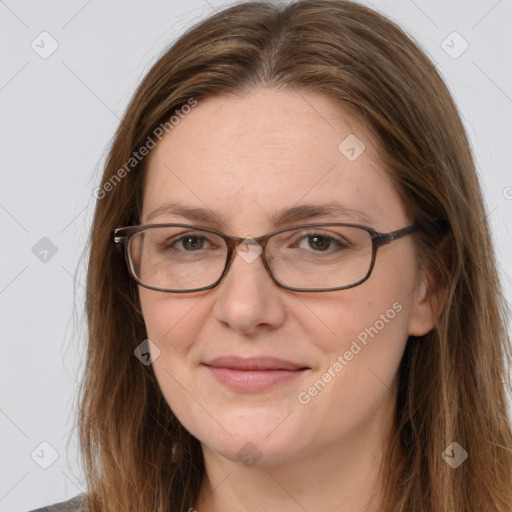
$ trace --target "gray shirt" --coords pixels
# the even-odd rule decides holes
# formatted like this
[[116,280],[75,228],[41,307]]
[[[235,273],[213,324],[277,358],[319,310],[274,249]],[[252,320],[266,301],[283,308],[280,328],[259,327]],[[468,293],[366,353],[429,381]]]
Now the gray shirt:
[[30,512],[84,512],[82,506],[85,495],[81,494],[69,500],[40,508]]

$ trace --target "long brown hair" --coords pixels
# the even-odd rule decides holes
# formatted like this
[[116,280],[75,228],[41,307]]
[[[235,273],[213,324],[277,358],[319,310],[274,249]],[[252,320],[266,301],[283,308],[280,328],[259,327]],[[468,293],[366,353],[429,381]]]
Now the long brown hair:
[[[142,365],[132,352],[147,337],[135,283],[129,278],[122,254],[112,245],[113,228],[139,223],[146,159],[126,164],[157,128],[185,105],[219,93],[243,94],[258,86],[322,93],[364,122],[381,143],[383,160],[408,213],[421,228],[415,239],[422,267],[430,273],[432,285],[443,282],[449,293],[436,327],[423,337],[410,337],[399,369],[399,385],[394,425],[382,471],[385,476],[384,512],[512,511],[512,433],[506,405],[511,351],[507,330],[508,311],[501,291],[486,213],[470,147],[459,115],[447,88],[430,60],[397,25],[364,5],[342,0],[301,0],[281,6],[263,2],[242,3],[218,12],[190,29],[158,59],[137,89],[113,140],[105,167],[91,231],[86,304],[89,337],[84,378],[80,390],[80,443],[87,482],[87,507],[92,511],[187,512],[194,504],[205,473],[200,443],[181,426],[162,396],[151,366]],[[441,455],[455,441],[468,453],[468,458],[454,470]],[[438,219],[445,219],[448,231],[441,246]]]

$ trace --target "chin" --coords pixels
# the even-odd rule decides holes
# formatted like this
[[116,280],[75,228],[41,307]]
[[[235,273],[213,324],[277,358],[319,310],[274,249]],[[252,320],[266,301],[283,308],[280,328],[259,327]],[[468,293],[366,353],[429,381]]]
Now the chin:
[[253,416],[246,415],[243,420],[229,421],[219,419],[220,424],[227,425],[226,431],[216,423],[211,429],[205,430],[203,422],[199,428],[190,428],[189,431],[204,445],[213,452],[231,461],[250,467],[255,465],[262,466],[272,466],[287,462],[298,456],[305,440],[303,434],[292,421],[287,424],[286,414],[281,416],[270,419],[262,420],[261,415],[255,412]]
[[286,443],[271,443],[266,439],[251,439],[249,435],[243,438],[225,439],[224,440],[216,439],[203,443],[207,445],[209,450],[231,461],[246,467],[270,467],[282,464],[294,459],[298,455],[297,448],[293,443],[291,439]]

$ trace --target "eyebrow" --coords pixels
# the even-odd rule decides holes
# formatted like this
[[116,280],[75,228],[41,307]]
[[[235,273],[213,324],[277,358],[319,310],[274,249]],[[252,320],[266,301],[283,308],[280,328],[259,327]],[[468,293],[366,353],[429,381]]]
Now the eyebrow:
[[[345,216],[357,221],[368,223],[372,222],[368,216],[363,212],[349,207],[341,203],[334,202],[325,204],[309,204],[293,207],[279,211],[274,211],[273,215],[267,216],[273,227],[279,227],[288,223],[321,217],[332,217]],[[147,222],[156,217],[167,214],[180,216],[196,222],[208,223],[213,224],[223,223],[220,215],[208,209],[186,205],[175,201],[171,201],[163,204],[150,213],[147,218]]]

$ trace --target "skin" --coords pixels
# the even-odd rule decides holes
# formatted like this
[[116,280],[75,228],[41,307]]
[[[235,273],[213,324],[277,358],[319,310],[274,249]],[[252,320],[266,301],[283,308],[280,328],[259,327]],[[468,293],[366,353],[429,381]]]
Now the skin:
[[[371,278],[359,286],[344,291],[299,293],[279,288],[267,273],[260,258],[249,264],[238,255],[221,284],[212,290],[186,294],[164,293],[139,287],[140,299],[148,336],[161,352],[152,364],[164,397],[180,421],[202,444],[207,475],[194,508],[200,512],[233,510],[256,511],[374,511],[382,486],[378,474],[395,407],[397,370],[409,335],[423,335],[433,328],[435,316],[427,296],[432,295],[419,269],[411,235],[380,248]],[[223,95],[202,100],[150,153],[143,199],[142,223],[148,223],[149,213],[170,199],[215,211],[218,221],[212,224],[165,213],[151,219],[152,223],[175,222],[204,225],[238,237],[259,236],[276,229],[267,219],[274,211],[300,205],[340,201],[367,214],[368,221],[342,215],[305,219],[291,225],[313,222],[360,222],[386,233],[412,224],[378,157],[378,144],[363,126],[321,94],[260,88],[242,97]],[[294,361],[311,369],[295,379],[258,393],[237,392],[219,383],[201,363],[213,358],[233,354],[240,356],[272,356]],[[397,302],[402,308],[307,405],[299,402],[296,396],[314,384],[350,346],[359,333],[371,326]],[[367,148],[355,161],[349,161],[337,147],[350,134],[354,132]],[[236,454],[250,441],[262,456],[254,466],[243,465]]]

